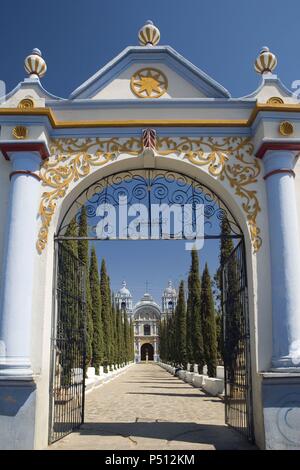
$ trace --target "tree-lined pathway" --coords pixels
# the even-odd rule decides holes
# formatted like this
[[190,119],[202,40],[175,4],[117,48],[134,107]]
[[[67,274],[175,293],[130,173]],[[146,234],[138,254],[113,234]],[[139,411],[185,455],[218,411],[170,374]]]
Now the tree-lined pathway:
[[56,450],[78,449],[106,449],[119,450],[162,449],[169,450],[236,449],[254,449],[239,434],[225,425],[224,420],[224,405],[220,399],[206,395],[201,391],[189,385],[174,377],[154,363],[132,365],[126,372],[110,382],[87,394],[86,398],[85,423],[80,429],[49,447]]

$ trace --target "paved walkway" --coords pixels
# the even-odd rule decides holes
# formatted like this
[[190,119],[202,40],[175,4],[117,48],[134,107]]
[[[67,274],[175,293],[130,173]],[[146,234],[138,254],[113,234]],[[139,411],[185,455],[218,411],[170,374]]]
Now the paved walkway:
[[85,423],[78,432],[74,432],[51,446],[50,449],[94,449],[129,450],[152,449],[178,450],[227,449],[254,449],[238,433],[227,427],[224,423],[224,406],[220,399],[209,396],[176,378],[154,363],[133,365],[124,373],[110,382],[87,394]]

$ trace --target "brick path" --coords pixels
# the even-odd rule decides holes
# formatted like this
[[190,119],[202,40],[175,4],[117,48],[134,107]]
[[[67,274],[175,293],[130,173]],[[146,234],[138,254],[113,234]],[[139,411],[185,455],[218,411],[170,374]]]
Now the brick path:
[[146,449],[194,450],[211,449],[254,449],[238,433],[227,427],[224,423],[224,406],[220,399],[208,396],[202,392],[174,377],[154,363],[133,365],[124,373],[110,382],[87,394],[86,401],[85,423],[78,432],[74,432],[51,446],[50,449],[90,449],[135,450]]

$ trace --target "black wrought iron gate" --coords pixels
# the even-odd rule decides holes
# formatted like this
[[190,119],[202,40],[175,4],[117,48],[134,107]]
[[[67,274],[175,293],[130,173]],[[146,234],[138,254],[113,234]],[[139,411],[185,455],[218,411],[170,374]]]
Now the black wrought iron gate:
[[253,435],[252,412],[251,383],[250,354],[250,340],[249,327],[248,304],[247,279],[245,257],[244,243],[242,239],[231,253],[222,268],[222,290],[224,342],[225,394],[225,415],[226,423],[242,433],[252,442],[254,439]]
[[84,419],[85,360],[86,317],[85,298],[85,266],[74,254],[71,244],[65,241],[56,241],[56,282],[54,299],[55,303],[54,309],[55,315],[52,327],[51,344],[50,408],[49,437],[49,443],[52,443],[80,426]]

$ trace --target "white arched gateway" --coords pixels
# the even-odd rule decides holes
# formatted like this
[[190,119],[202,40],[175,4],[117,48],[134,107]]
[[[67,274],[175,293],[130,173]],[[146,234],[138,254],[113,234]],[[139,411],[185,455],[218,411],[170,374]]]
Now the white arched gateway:
[[[0,161],[0,214],[3,229],[0,233],[1,281],[0,368],[0,448],[43,448],[47,445],[52,408],[49,390],[55,367],[53,340],[57,339],[56,302],[53,298],[57,282],[55,256],[64,235],[64,229],[80,207],[93,196],[124,182],[129,185],[139,179],[150,188],[160,177],[169,183],[175,181],[204,198],[204,203],[213,207],[214,214],[225,214],[238,241],[246,331],[244,345],[246,392],[241,385],[236,401],[243,396],[248,424],[252,428],[257,445],[262,448],[300,448],[299,408],[300,404],[300,263],[299,232],[300,171],[297,155],[300,148],[299,103],[272,72],[276,64],[275,56],[264,48],[256,62],[256,69],[263,76],[256,92],[244,98],[232,98],[227,90],[168,46],[158,46],[159,32],[149,23],[140,34],[141,46],[128,47],[65,99],[53,96],[42,87],[40,80],[46,69],[40,51],[36,50],[26,59],[27,78],[0,101],[0,148],[3,157]],[[141,194],[129,189],[127,195]],[[210,217],[210,208],[204,217]]]

